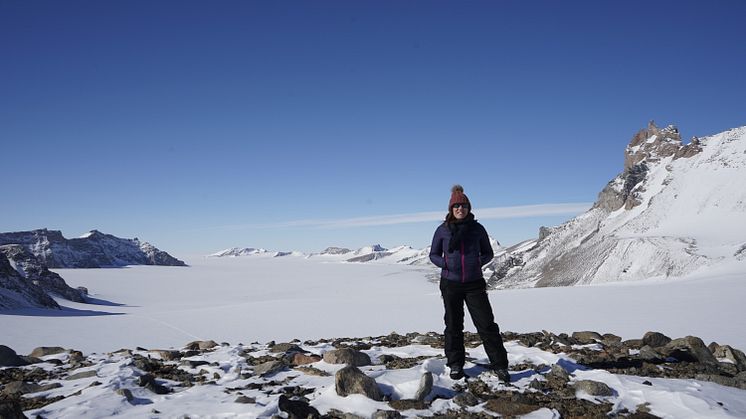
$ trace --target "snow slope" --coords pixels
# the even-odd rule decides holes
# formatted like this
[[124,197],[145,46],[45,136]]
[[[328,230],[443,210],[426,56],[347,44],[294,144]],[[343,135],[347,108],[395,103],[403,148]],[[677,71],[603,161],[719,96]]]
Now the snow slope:
[[559,226],[545,229],[535,246],[502,255],[500,261],[505,262],[512,257],[521,261],[491,281],[497,287],[556,286],[660,278],[681,277],[699,270],[743,260],[743,250],[746,243],[746,127],[737,128],[709,137],[693,140],[689,145],[682,145],[675,127],[659,129],[652,124],[635,136],[627,151],[626,170],[607,185],[591,210]]

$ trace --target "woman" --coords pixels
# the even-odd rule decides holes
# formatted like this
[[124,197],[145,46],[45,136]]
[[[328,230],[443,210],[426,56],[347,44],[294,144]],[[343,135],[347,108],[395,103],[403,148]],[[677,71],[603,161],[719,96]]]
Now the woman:
[[440,287],[445,309],[445,352],[452,380],[464,378],[465,349],[464,344],[464,302],[467,307],[483,343],[490,362],[489,369],[493,370],[501,381],[510,382],[507,354],[486,292],[486,284],[482,272],[482,266],[491,261],[494,256],[487,232],[484,227],[475,220],[468,197],[464,193],[463,187],[455,185],[452,189],[448,213],[444,222],[435,231],[430,252],[430,260],[441,269]]

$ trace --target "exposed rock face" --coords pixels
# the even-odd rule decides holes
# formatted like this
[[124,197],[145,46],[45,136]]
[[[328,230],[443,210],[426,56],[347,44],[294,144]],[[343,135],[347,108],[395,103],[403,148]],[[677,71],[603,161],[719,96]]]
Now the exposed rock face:
[[71,239],[65,239],[60,231],[42,229],[30,231],[5,233],[0,233],[0,245],[13,244],[21,245],[36,257],[46,268],[89,268],[112,267],[131,265],[156,265],[185,266],[185,263],[156,248],[147,242],[141,242],[137,239],[123,239],[93,230],[84,237]]
[[40,262],[37,257],[21,245],[2,245],[0,248],[0,253],[5,254],[8,259],[15,267],[20,274],[25,277],[27,282],[37,285],[43,289],[46,293],[56,295],[71,301],[78,302],[86,302],[85,293],[79,289],[70,288],[62,277],[51,271]]
[[488,281],[492,288],[556,286],[683,276],[701,267],[717,264],[727,260],[719,254],[707,253],[699,240],[714,240],[708,231],[719,229],[723,219],[732,220],[733,229],[707,245],[714,247],[731,248],[734,260],[743,259],[743,238],[746,234],[746,190],[732,186],[735,179],[746,178],[746,126],[682,144],[678,130],[672,126],[661,129],[651,122],[648,127],[635,134],[626,149],[623,172],[607,184],[590,210],[559,226],[541,228],[538,241],[517,245],[500,253],[489,266],[492,274]]
[[0,253],[0,309],[13,309],[33,307],[40,308],[48,308],[59,309],[59,306],[39,285],[27,280],[17,271],[13,267],[5,254]]

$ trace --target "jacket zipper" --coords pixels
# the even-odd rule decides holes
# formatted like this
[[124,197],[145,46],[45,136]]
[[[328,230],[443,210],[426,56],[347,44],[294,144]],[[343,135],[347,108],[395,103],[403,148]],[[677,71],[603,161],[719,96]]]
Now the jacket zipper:
[[462,240],[461,247],[461,254],[462,274],[462,283],[465,283],[465,265],[464,246],[463,242]]

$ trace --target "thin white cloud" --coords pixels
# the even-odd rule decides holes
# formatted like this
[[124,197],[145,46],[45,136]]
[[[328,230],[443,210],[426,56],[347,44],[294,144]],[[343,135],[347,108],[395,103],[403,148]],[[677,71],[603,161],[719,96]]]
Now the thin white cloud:
[[[290,228],[295,227],[326,228],[346,228],[378,226],[438,221],[444,219],[445,211],[432,211],[415,213],[391,215],[334,219],[312,219],[263,224],[236,226],[232,227],[255,228]],[[475,214],[479,220],[492,219],[505,219],[562,215],[576,215],[586,211],[591,207],[592,203],[561,203],[557,204],[543,204],[505,207],[481,208],[475,209]]]

